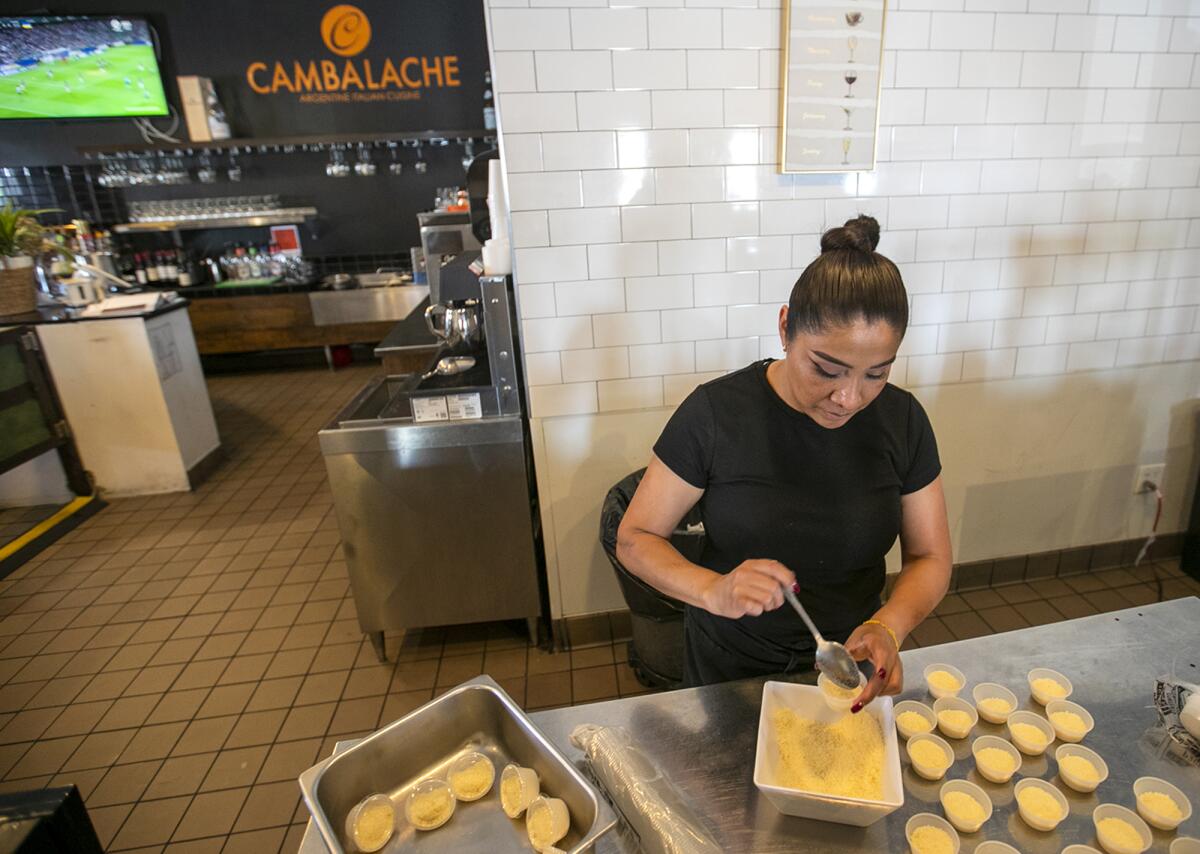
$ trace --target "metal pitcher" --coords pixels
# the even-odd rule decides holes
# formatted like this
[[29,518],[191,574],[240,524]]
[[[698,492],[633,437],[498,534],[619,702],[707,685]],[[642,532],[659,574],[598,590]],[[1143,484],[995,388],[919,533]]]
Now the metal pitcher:
[[475,299],[468,299],[447,304],[443,303],[430,304],[425,311],[425,321],[430,333],[452,347],[461,343],[475,344],[481,339],[480,316],[480,302]]

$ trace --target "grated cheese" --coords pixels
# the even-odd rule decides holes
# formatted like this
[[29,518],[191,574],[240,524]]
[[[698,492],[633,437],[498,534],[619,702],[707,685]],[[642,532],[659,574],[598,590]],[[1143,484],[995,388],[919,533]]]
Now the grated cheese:
[[948,764],[945,752],[936,744],[927,740],[922,740],[914,743],[910,741],[910,756],[917,764],[934,768],[946,768]]
[[942,800],[946,813],[956,819],[955,824],[974,826],[981,824],[986,819],[986,811],[983,805],[969,794],[959,791],[952,791],[946,793]]
[[962,683],[952,674],[947,671],[941,670],[937,670],[930,673],[927,678],[929,685],[940,690],[948,692],[956,692],[962,687]]
[[440,825],[454,808],[454,801],[450,792],[444,789],[438,789],[418,794],[410,800],[409,814],[413,824],[418,829],[427,829]]
[[1081,735],[1085,733],[1087,729],[1086,721],[1077,713],[1066,711],[1059,711],[1050,715],[1050,719],[1053,724],[1063,731],[1072,735]]
[[979,701],[978,707],[985,712],[995,717],[1000,717],[1009,714],[1013,709],[1012,704],[1000,697],[988,697]]
[[395,821],[394,810],[390,805],[381,803],[371,803],[359,811],[353,829],[355,843],[362,851],[375,851],[382,847],[392,835]]
[[1053,698],[1063,698],[1067,696],[1067,689],[1053,678],[1043,677],[1033,680],[1031,687],[1035,695]]
[[460,799],[468,801],[476,800],[486,794],[491,788],[494,778],[494,769],[488,760],[482,759],[472,764],[466,768],[450,775],[449,782],[456,796]]
[[525,808],[528,802],[524,798],[525,794],[522,782],[518,776],[514,774],[502,778],[500,790],[502,806],[508,816],[516,818]]
[[834,698],[841,699],[851,699],[857,697],[861,692],[861,688],[857,687],[850,689],[846,689],[839,685],[830,678],[826,678],[821,681],[822,689],[825,693]]
[[970,715],[966,711],[955,709],[940,711],[937,716],[940,724],[945,728],[955,732],[960,732],[965,730],[969,730],[972,724]]
[[1082,782],[1090,784],[1098,784],[1100,777],[1099,772],[1095,765],[1081,755],[1068,755],[1062,757],[1059,762],[1060,772],[1064,771],[1070,776]]
[[1147,791],[1137,796],[1137,802],[1143,809],[1156,814],[1171,821],[1183,821],[1183,812],[1173,798],[1164,793],[1155,791]]
[[1106,840],[1106,847],[1112,846],[1125,850],[1139,851],[1143,848],[1143,838],[1131,824],[1123,819],[1110,817],[1097,821],[1097,833]]
[[1048,740],[1044,732],[1039,728],[1031,724],[1021,723],[1010,724],[1011,732],[1015,738],[1035,748],[1039,749],[1043,748],[1048,744]]
[[881,800],[883,796],[882,774],[884,763],[883,737],[877,720],[869,714],[843,716],[831,725],[799,717],[789,709],[778,709],[772,714],[780,760],[778,785],[826,794],[875,800]]
[[1056,823],[1064,816],[1060,803],[1048,792],[1040,788],[1029,786],[1017,793],[1017,800],[1020,807],[1029,814],[1047,823]]
[[976,756],[976,761],[997,776],[1015,773],[1017,763],[1012,755],[1003,749],[993,747],[980,749]]
[[912,733],[924,733],[932,730],[933,724],[923,715],[914,711],[905,711],[896,716],[897,722],[903,730]]
[[914,854],[953,854],[954,850],[953,840],[943,829],[930,825],[925,825],[915,829],[910,836],[910,844]]
[[527,833],[531,843],[536,850],[541,851],[552,845],[561,839],[569,828],[569,823],[560,827],[556,826],[555,816],[549,804],[544,803],[531,810],[527,818]]

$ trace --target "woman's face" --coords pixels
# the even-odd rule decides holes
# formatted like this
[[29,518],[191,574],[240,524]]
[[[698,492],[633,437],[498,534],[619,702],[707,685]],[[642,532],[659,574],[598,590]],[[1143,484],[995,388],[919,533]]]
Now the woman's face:
[[870,323],[860,319],[849,325],[828,328],[817,333],[798,332],[790,341],[786,338],[787,306],[782,306],[779,318],[779,332],[787,356],[780,362],[783,390],[790,399],[786,401],[825,428],[835,429],[845,425],[853,416],[871,403],[884,387],[903,335],[884,320]]

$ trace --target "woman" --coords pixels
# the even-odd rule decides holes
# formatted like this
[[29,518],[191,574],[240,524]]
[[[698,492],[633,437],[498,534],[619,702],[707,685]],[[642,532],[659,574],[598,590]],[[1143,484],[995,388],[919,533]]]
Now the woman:
[[[763,361],[698,387],[676,410],[654,447],[654,454],[618,531],[617,555],[626,567],[653,586],[685,603],[685,684],[691,686],[757,675],[812,670],[815,643],[797,614],[783,606],[783,586],[792,586],[824,636],[844,642],[853,657],[873,663],[874,674],[852,708],[856,712],[880,693],[898,694],[904,685],[898,647],[945,595],[951,570],[951,549],[935,439],[925,412],[912,395],[886,382],[908,322],[907,296],[897,266],[876,251],[880,226],[872,217],[861,216],[821,236],[822,254],[805,269],[779,314],[778,329],[786,358]],[[668,540],[679,521],[699,501],[707,537],[700,565],[687,561]],[[887,604],[879,606],[885,578],[885,555],[899,534],[903,567]]]

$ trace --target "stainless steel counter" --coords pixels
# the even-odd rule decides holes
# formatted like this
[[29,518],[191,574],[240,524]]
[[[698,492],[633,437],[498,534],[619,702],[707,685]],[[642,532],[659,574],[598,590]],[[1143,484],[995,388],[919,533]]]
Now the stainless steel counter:
[[[1166,675],[1200,683],[1200,599],[1189,598],[903,653],[907,689],[901,697],[930,701],[921,681],[922,668],[932,662],[950,663],[965,672],[969,685],[992,680],[1012,687],[1024,708],[1033,708],[1024,679],[1030,668],[1043,665],[1063,672],[1074,682],[1072,698],[1093,713],[1097,725],[1083,742],[1105,757],[1111,776],[1091,795],[1079,795],[1057,781],[1052,745],[1045,757],[1025,759],[1018,776],[1040,776],[1058,784],[1070,802],[1070,816],[1052,833],[1030,831],[1017,815],[1011,786],[987,783],[975,772],[969,749],[971,738],[953,742],[957,759],[946,779],[966,778],[981,785],[993,799],[996,812],[979,834],[963,834],[963,854],[970,854],[983,839],[1005,840],[1027,854],[1055,854],[1073,842],[1097,845],[1090,815],[1095,806],[1106,801],[1134,807],[1131,783],[1141,775],[1164,777],[1193,796],[1194,807],[1200,807],[1200,769],[1174,760],[1156,731],[1158,717],[1150,702],[1155,677]],[[924,811],[942,814],[936,796],[941,784],[918,779],[904,758],[905,806],[870,828],[857,828],[782,816],[753,787],[752,777],[762,679],[744,681],[535,713],[530,717],[571,759],[581,758],[567,736],[581,722],[625,726],[684,794],[721,846],[729,852],[905,852],[904,824],[911,815]],[[597,845],[598,852],[630,852],[612,832]],[[1153,852],[1166,852],[1175,834],[1154,831]],[[1180,827],[1180,835],[1200,836],[1200,813]],[[980,722],[971,735],[1002,734],[1002,727]]]

